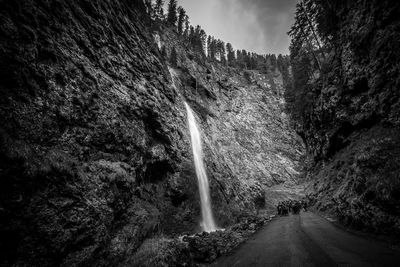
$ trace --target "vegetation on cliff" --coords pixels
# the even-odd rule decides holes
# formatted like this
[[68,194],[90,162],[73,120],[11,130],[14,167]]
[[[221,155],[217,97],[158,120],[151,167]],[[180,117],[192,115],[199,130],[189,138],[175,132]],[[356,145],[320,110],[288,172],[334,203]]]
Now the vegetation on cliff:
[[[162,8],[164,1],[158,1],[154,2],[149,0],[145,2],[145,11],[152,20],[152,24],[155,29],[162,27],[162,26],[174,29],[179,36],[182,42],[185,42],[187,47],[197,54],[197,56],[222,63],[224,65],[234,67],[240,69],[253,70],[257,70],[264,73],[269,73],[277,71],[287,73],[290,64],[288,55],[280,55],[270,54],[260,55],[243,50],[245,49],[235,51],[232,45],[214,37],[208,34],[202,29],[200,25],[194,26],[190,24],[190,19],[183,7],[178,5],[176,0],[169,0],[166,16]],[[175,63],[175,55],[171,55],[171,59]],[[171,54],[174,50],[171,48]]]
[[[282,76],[279,71],[242,70],[206,56],[205,51],[198,51],[200,27],[179,29],[181,13],[177,17],[177,26],[155,18],[149,13],[149,1],[131,0],[77,1],[18,0],[2,2],[0,13],[0,89],[2,96],[0,100],[0,239],[1,265],[72,266],[92,265],[101,266],[130,265],[134,260],[131,256],[144,246],[161,235],[162,244],[175,242],[178,235],[197,232],[199,228],[199,200],[183,101],[188,102],[195,112],[201,129],[215,215],[220,227],[231,227],[263,213],[274,204],[266,201],[266,190],[276,185],[296,184],[303,149],[302,142],[291,129],[283,110]],[[163,14],[161,1],[156,1],[155,14]],[[191,40],[180,35],[193,33]],[[243,238],[233,236],[234,243]]]
[[400,164],[400,120],[400,97],[398,89],[400,85],[399,51],[400,39],[400,24],[398,18],[400,11],[400,3],[395,1],[335,1],[304,0],[297,4],[295,23],[289,33],[292,38],[290,49],[290,55],[293,77],[292,83],[287,86],[286,97],[293,124],[305,141],[310,159],[310,184],[309,191],[316,199],[318,209],[332,212],[349,225],[381,232],[400,233]]

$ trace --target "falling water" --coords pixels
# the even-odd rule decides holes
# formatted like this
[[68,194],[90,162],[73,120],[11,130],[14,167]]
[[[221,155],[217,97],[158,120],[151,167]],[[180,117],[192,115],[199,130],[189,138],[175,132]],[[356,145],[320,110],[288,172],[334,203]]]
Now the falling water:
[[207,176],[203,161],[203,156],[201,140],[200,132],[195,119],[193,112],[187,103],[185,101],[185,105],[187,112],[188,121],[191,137],[192,148],[194,157],[195,168],[198,181],[201,205],[202,219],[201,225],[204,231],[209,232],[216,231],[217,229],[214,220],[211,207],[211,201],[210,196],[209,185]]

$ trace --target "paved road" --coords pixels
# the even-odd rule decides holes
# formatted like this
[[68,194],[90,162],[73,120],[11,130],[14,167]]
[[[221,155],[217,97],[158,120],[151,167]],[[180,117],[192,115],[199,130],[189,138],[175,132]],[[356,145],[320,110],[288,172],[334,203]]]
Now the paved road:
[[233,254],[222,258],[211,266],[223,266],[236,267],[243,266],[247,267],[260,266],[355,266],[400,266],[400,250],[393,250],[385,244],[371,239],[367,239],[361,236],[347,232],[335,226],[325,219],[310,212],[303,212],[299,215],[293,215],[276,218],[272,221],[264,228],[254,235],[252,239],[248,241],[237,249]]

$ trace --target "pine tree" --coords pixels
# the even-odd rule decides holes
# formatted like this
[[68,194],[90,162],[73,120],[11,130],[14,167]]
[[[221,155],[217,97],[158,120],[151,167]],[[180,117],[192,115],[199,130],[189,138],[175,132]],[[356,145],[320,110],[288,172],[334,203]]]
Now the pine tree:
[[210,57],[211,59],[215,59],[217,47],[217,42],[214,38],[213,36],[210,43]]
[[161,49],[161,53],[162,57],[166,59],[167,57],[166,47],[163,45]]
[[207,41],[207,57],[210,58],[211,58],[211,47],[212,37],[213,36],[209,35]]
[[291,44],[293,52],[296,53],[295,50],[299,51],[301,50],[311,55],[312,57],[313,64],[314,62],[320,72],[321,68],[321,56],[324,60],[325,55],[318,36],[316,32],[315,19],[315,14],[312,14],[311,7],[307,0],[303,0],[296,5],[295,22],[288,34],[290,35],[291,39]]
[[173,47],[171,52],[170,61],[172,66],[177,67],[178,65],[178,61],[176,48],[174,47]]
[[220,60],[221,62],[226,59],[225,57],[226,53],[225,48],[225,43],[221,40],[217,40],[216,49],[217,47],[217,52],[220,58]]
[[152,5],[152,1],[150,0],[145,0],[144,3],[146,7],[146,11],[148,15],[149,14],[152,18],[154,15],[154,10]]
[[178,34],[181,35],[183,34],[184,30],[184,25],[186,16],[186,12],[184,8],[180,6],[178,8],[179,17],[178,18]]
[[189,36],[190,27],[189,18],[187,14],[185,17],[185,27],[184,34],[185,38],[188,38]]
[[164,18],[164,7],[163,9],[164,4],[164,0],[156,0],[156,3],[154,9],[155,9],[155,13],[157,18],[163,20]]
[[241,52],[242,51],[238,50],[236,52],[236,58],[237,66],[240,67],[241,67],[242,58],[241,53]]
[[[325,21],[332,19],[328,16],[322,19],[321,14],[323,14],[320,9],[321,3],[329,5],[323,1],[318,1],[302,0],[296,6],[295,21],[289,33],[291,39],[291,43],[289,48],[290,52],[290,63],[293,75],[292,76],[293,81],[292,86],[288,86],[285,95],[289,104],[290,102],[292,116],[297,120],[301,120],[305,118],[307,111],[313,101],[315,91],[312,90],[313,83],[311,81],[315,80],[317,76],[314,74],[322,72],[322,64],[325,60],[325,52],[326,46],[321,42],[318,30],[318,26],[323,27],[329,31],[332,30],[333,24],[329,23],[318,24],[318,20]],[[283,57],[278,57],[279,68],[283,75],[288,76]],[[331,36],[331,32],[322,35],[327,42]]]
[[277,67],[277,63],[276,54],[275,56],[274,54],[270,56],[271,61],[271,65],[272,71],[275,71]]
[[138,10],[142,12],[145,12],[146,11],[146,7],[144,1],[142,0],[133,0],[129,2],[129,7],[133,8],[134,9]]
[[167,20],[170,24],[175,26],[177,21],[177,0],[170,0],[168,7],[168,15]]
[[205,55],[206,51],[205,50],[207,40],[207,36],[204,30],[198,25],[197,25],[195,29],[191,26],[190,34],[189,39],[191,45],[194,51],[203,55]]
[[227,58],[228,64],[232,66],[234,64],[235,58],[235,54],[232,44],[228,43],[226,45]]
[[188,39],[190,44],[193,46],[194,40],[194,34],[195,36],[194,27],[191,25],[190,24]]
[[206,52],[205,50],[206,46],[207,35],[205,31],[202,28],[200,31],[199,38],[200,42],[199,43],[199,49],[201,49],[200,51],[203,56],[205,56]]
[[257,54],[255,53],[251,53],[250,60],[250,69],[257,70],[258,68],[257,58]]

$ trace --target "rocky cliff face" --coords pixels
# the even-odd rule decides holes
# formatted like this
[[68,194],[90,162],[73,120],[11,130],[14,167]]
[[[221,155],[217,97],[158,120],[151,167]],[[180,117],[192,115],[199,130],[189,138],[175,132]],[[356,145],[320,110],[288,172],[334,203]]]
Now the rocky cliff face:
[[[273,191],[274,186],[286,187],[296,184],[303,147],[301,142],[289,127],[283,108],[280,74],[263,75],[255,72],[244,73],[215,63],[207,62],[192,55],[179,40],[176,33],[168,29],[150,31],[152,23],[142,11],[140,1],[41,1],[3,1],[0,13],[0,88],[2,95],[0,102],[0,235],[1,264],[53,266],[100,265],[116,265],[124,263],[146,238],[160,233],[168,235],[197,231],[200,213],[196,178],[192,161],[189,133],[186,124],[184,101],[188,102],[196,112],[198,121],[201,125],[215,213],[220,227],[228,225],[267,206],[265,192]],[[162,43],[168,47],[176,46],[180,56],[178,68],[170,68],[161,54],[154,37],[158,32]]]
[[317,208],[332,212],[348,224],[370,230],[400,234],[400,138],[400,99],[399,95],[400,75],[398,62],[400,58],[398,47],[400,42],[398,14],[400,10],[400,5],[391,1],[346,1],[334,6],[334,15],[335,27],[332,32],[334,51],[331,65],[325,70],[323,81],[314,90],[314,103],[302,126],[302,131],[314,164],[310,176],[316,179],[310,183],[310,191],[317,199]]

